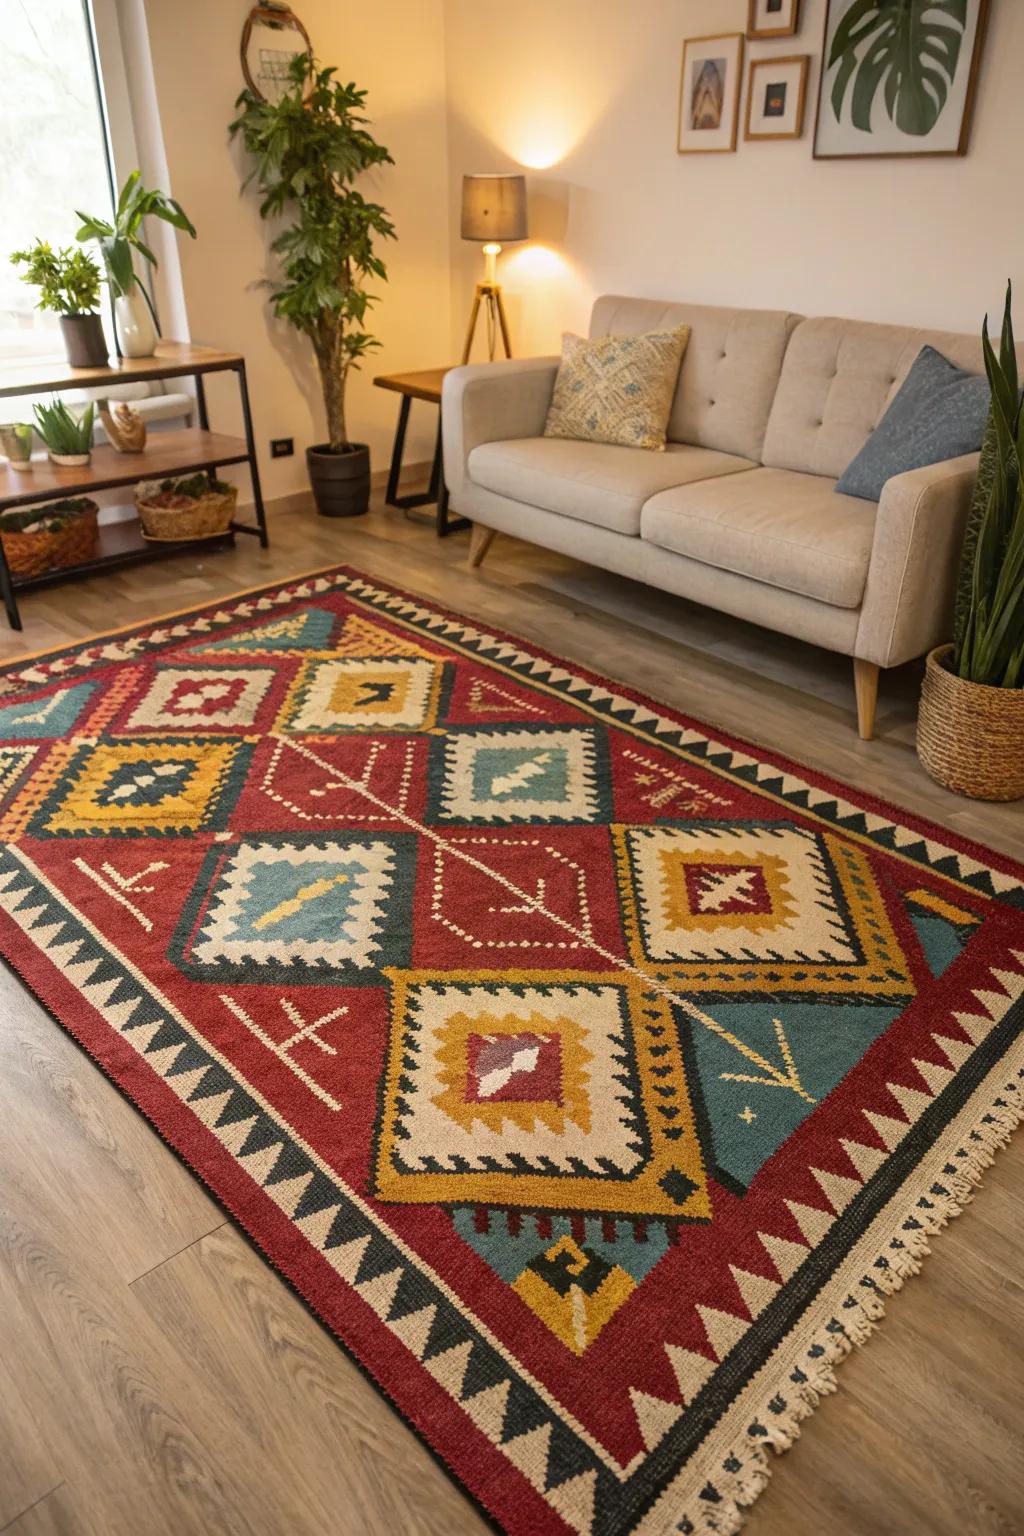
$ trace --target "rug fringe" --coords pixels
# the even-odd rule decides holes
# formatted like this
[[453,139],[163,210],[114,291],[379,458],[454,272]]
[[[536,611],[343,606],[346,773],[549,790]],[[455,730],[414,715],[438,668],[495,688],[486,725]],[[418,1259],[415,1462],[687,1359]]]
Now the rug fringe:
[[812,1414],[822,1398],[837,1391],[836,1368],[846,1356],[869,1339],[884,1318],[886,1300],[918,1273],[931,1249],[931,1239],[969,1204],[985,1172],[1024,1118],[1024,1071],[1000,1091],[944,1165],[934,1184],[909,1212],[896,1237],[890,1238],[834,1316],[816,1332],[811,1342],[765,1399],[744,1435],[733,1444],[720,1469],[691,1502],[674,1529],[686,1536],[735,1536],[744,1525],[747,1512],[768,1485],[772,1470],[768,1449],[780,1456],[799,1438],[802,1423]]

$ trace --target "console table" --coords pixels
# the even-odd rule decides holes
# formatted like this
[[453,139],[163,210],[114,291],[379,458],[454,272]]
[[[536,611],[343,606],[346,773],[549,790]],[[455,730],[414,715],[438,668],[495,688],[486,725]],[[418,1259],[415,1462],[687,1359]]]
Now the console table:
[[[254,536],[267,548],[268,536],[257,462],[244,358],[239,354],[170,341],[161,341],[152,357],[120,360],[98,368],[74,368],[60,364],[40,365],[0,382],[0,400],[43,393],[190,377],[195,380],[197,427],[150,433],[145,448],[140,453],[120,453],[110,446],[95,447],[89,464],[79,468],[61,467],[44,458],[34,458],[32,471],[15,471],[9,464],[0,466],[0,513],[9,508],[130,485],[140,481],[207,471],[212,477],[220,467],[243,464],[249,467],[256,523],[233,520],[227,532],[217,538],[169,543],[146,541],[137,517],[100,526],[97,552],[88,562],[23,578],[12,576],[0,541],[0,589],[9,623],[15,629],[22,629],[17,599],[19,593],[199,549],[208,550],[233,546],[235,532]],[[210,432],[203,377],[216,372],[233,372],[237,378],[244,425],[244,438]]]

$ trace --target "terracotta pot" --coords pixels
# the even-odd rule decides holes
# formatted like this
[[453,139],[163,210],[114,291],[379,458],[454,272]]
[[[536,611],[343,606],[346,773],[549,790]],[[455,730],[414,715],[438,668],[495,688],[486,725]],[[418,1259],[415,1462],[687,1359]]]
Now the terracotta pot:
[[367,512],[369,506],[370,486],[370,459],[368,445],[353,443],[348,451],[339,453],[331,451],[328,443],[307,448],[307,464],[317,509],[320,515],[331,517],[347,517],[361,515]]
[[71,367],[86,368],[104,367],[108,362],[108,350],[103,331],[101,316],[97,314],[61,315],[60,322],[68,360]]
[[955,675],[946,665],[954,647],[945,644],[928,655],[917,728],[917,751],[923,767],[936,782],[960,795],[987,801],[1010,801],[1024,797],[1024,688],[1000,688],[967,681]]

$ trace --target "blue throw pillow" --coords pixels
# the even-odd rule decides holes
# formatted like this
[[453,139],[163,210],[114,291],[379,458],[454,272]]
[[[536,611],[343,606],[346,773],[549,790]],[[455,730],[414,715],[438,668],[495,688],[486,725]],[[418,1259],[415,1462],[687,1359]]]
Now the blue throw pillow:
[[886,482],[894,475],[980,450],[990,407],[990,392],[987,377],[959,369],[932,347],[923,347],[885,414],[861,450],[849,464],[834,489],[838,492],[877,502]]

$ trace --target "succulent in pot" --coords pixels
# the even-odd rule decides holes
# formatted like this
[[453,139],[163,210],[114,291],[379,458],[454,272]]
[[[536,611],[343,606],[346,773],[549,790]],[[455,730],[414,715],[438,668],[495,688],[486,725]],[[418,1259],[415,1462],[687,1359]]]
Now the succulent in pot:
[[80,416],[76,416],[60,398],[56,397],[47,405],[37,404],[34,408],[36,428],[46,447],[53,462],[64,467],[84,466],[90,462],[92,448],[95,406],[89,401]]
[[246,89],[236,101],[240,112],[230,128],[257,162],[248,180],[255,179],[262,197],[260,212],[265,219],[288,221],[270,246],[281,263],[281,279],[269,284],[274,313],[310,339],[317,361],[327,423],[328,441],[307,448],[307,463],[318,511],[325,516],[352,516],[368,510],[371,469],[368,446],[349,439],[346,418],[346,386],[349,374],[379,341],[363,327],[368,308],[375,301],[364,285],[368,279],[386,280],[386,267],[374,248],[375,240],[395,237],[395,230],[383,207],[365,198],[354,183],[372,167],[393,163],[390,153],[369,134],[362,110],[367,92],[338,82],[333,68],[323,68],[303,53],[289,61],[289,88],[273,103]]
[[31,247],[11,254],[11,264],[26,267],[21,279],[39,290],[38,309],[59,314],[68,360],[72,367],[103,367],[108,361],[108,352],[99,312],[101,275],[98,265],[89,253],[78,248],[53,248],[48,241],[37,239]]
[[982,346],[991,390],[991,406],[975,495],[965,535],[953,643],[937,648],[928,656],[917,733],[918,754],[927,772],[941,785],[974,798],[1006,801],[1024,797],[1024,434],[1024,414],[1012,318],[1012,288],[1008,284],[999,353],[991,345],[986,316]]

